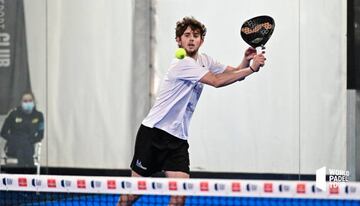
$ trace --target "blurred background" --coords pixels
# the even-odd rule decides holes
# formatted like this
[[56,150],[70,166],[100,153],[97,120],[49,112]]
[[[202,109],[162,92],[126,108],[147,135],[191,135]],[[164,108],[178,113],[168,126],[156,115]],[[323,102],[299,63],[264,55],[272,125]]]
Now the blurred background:
[[[205,24],[208,30],[203,46],[200,50],[227,65],[238,66],[248,46],[240,37],[240,27],[245,20],[258,15],[268,15],[274,18],[276,25],[274,33],[266,46],[267,65],[260,72],[250,76],[244,81],[219,89],[206,86],[195,111],[190,128],[190,169],[195,173],[222,174],[226,175],[247,174],[255,176],[278,175],[282,178],[300,178],[307,175],[314,175],[317,169],[325,167],[349,171],[351,180],[360,180],[360,90],[360,0],[295,0],[291,1],[269,0],[240,1],[234,0],[119,0],[4,0],[0,5],[0,36],[0,49],[1,109],[0,124],[2,125],[9,111],[19,105],[22,91],[31,90],[35,95],[37,109],[44,113],[45,131],[41,146],[37,143],[35,155],[45,175],[55,171],[59,174],[78,169],[103,171],[111,171],[115,174],[128,171],[133,152],[137,129],[151,107],[159,86],[177,47],[175,40],[175,23],[185,16],[193,16]],[[3,150],[6,141],[0,137],[1,172],[34,172],[10,162]]]

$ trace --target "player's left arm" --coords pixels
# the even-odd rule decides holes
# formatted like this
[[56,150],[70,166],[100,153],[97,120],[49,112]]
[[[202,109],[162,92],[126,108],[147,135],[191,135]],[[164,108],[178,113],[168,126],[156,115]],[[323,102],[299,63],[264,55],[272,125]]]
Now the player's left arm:
[[231,72],[238,70],[241,70],[249,67],[250,63],[250,62],[254,57],[256,54],[256,49],[250,47],[245,51],[244,56],[241,62],[237,67],[227,66],[225,70],[224,69],[224,73]]

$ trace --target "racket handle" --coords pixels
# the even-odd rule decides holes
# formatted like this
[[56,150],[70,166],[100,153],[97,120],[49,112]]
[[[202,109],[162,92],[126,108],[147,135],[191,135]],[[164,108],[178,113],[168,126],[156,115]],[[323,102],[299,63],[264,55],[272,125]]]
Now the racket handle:
[[265,46],[258,46],[260,47],[256,47],[256,53],[258,54],[262,53],[265,49]]

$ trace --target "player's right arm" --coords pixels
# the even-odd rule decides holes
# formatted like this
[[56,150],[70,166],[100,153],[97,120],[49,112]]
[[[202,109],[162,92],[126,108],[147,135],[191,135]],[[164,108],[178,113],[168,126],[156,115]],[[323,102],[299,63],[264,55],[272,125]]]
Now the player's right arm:
[[265,58],[263,54],[259,54],[254,57],[252,65],[244,69],[234,68],[232,68],[228,66],[226,70],[229,71],[223,73],[215,74],[211,72],[206,73],[199,81],[203,83],[217,88],[225,86],[233,83],[239,80],[240,79],[242,79],[251,74],[255,71],[258,71],[265,63]]

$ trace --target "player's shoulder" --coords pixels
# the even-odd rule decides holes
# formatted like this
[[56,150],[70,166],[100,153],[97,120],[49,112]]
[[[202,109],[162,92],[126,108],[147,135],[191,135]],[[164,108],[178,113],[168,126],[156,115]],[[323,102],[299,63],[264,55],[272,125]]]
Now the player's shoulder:
[[209,55],[205,53],[200,53],[199,52],[198,57],[205,58],[209,58]]
[[205,53],[200,53],[202,54],[198,55],[198,58],[201,60],[199,61],[203,63],[201,64],[204,64],[208,66],[212,65],[214,61],[214,58],[211,56]]
[[205,53],[200,53],[199,55],[198,53],[198,58],[201,58],[204,62],[204,60],[207,61],[212,61],[213,59],[211,56]]

